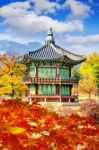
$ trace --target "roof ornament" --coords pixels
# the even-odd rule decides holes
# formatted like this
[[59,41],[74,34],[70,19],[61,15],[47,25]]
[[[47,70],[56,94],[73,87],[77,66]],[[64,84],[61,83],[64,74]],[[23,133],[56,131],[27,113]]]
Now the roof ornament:
[[51,44],[49,43],[55,44],[54,38],[53,35],[52,28],[51,26],[48,32],[48,34],[45,41],[46,44]]

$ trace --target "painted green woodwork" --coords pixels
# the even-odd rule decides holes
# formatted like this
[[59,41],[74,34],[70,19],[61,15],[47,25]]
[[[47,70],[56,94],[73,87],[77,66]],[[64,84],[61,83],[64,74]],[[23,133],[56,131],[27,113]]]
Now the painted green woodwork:
[[50,63],[48,61],[44,61],[43,64],[44,65],[39,67],[47,66],[50,66]]
[[56,86],[54,85],[46,85],[48,84],[45,85],[41,84],[43,85],[39,85],[38,88],[38,93],[41,94],[55,95],[56,93]]
[[30,94],[35,94],[35,85],[34,84],[30,84]]
[[66,68],[59,68],[59,77],[69,79],[69,70]]
[[51,68],[45,67],[46,68],[42,67],[39,67],[38,70],[38,76],[41,77],[48,77],[52,78],[56,76],[56,72],[55,68]]
[[70,95],[70,89],[68,85],[60,85],[60,94],[65,95]]
[[30,67],[30,76],[35,76],[36,73],[35,72],[36,68],[35,70],[35,65],[32,63]]

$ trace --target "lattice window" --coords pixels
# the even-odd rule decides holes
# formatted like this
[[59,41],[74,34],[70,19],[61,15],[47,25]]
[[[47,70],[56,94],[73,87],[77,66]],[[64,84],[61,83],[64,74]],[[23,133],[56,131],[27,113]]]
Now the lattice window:
[[38,93],[41,94],[54,95],[56,94],[56,86],[54,85],[39,85],[38,88]]
[[60,85],[60,94],[65,95],[70,95],[70,89],[68,85]]
[[59,77],[67,79],[69,79],[69,69],[65,68],[60,68],[59,71]]
[[54,68],[49,68],[45,67],[47,68],[41,67],[39,68],[38,69],[38,76],[41,77],[45,77],[54,78],[56,75],[56,69]]

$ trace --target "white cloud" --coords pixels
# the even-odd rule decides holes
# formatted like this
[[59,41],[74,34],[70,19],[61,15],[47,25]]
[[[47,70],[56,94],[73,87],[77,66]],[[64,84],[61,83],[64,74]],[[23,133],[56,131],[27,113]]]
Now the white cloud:
[[60,6],[57,2],[51,2],[47,0],[40,0],[42,1],[38,0],[31,0],[29,1],[34,3],[34,10],[37,14],[41,14],[42,12],[49,13],[55,13],[56,10],[61,8],[61,4]]
[[[26,40],[20,37],[14,36],[14,35],[3,32],[4,33],[0,33],[0,40],[4,40],[13,41],[20,43],[25,43],[26,41]],[[28,42],[28,41],[27,40],[27,42]]]
[[99,34],[94,34],[96,35],[81,36],[65,36],[65,39],[67,43],[72,44],[80,45],[81,44],[92,44],[93,46],[93,43],[97,43],[98,45],[99,41]]
[[75,53],[82,54],[87,54],[95,50],[98,52],[99,52],[99,34],[97,34],[93,35],[79,36],[66,35],[62,36],[58,36],[58,40],[57,41],[58,45],[61,45],[65,47],[66,49]]
[[[71,14],[72,15],[68,16],[73,18],[73,20],[63,21],[56,20],[50,17],[49,17],[47,13],[49,12],[51,13],[56,12],[57,9],[61,9],[61,7],[58,3],[59,0],[57,0],[57,4],[56,2],[50,2],[47,0],[42,0],[42,2],[38,0],[27,0],[29,1],[21,2],[15,2],[0,8],[0,17],[1,15],[5,19],[3,23],[2,22],[3,26],[7,26],[8,28],[4,32],[0,34],[0,39],[4,39],[13,40],[19,42],[27,42],[39,39],[41,32],[41,36],[42,38],[44,32],[47,32],[48,29],[51,25],[55,33],[58,45],[63,46],[67,49],[77,53],[82,54],[90,52],[92,50],[99,50],[99,34],[95,35],[83,36],[75,36],[69,35],[69,32],[76,31],[80,31],[81,33],[84,29],[83,20],[82,22],[81,18],[87,17],[90,15],[91,11],[90,7],[79,1],[75,0],[67,0],[64,5],[63,7],[67,9],[68,6],[71,10]],[[30,1],[34,2],[34,9],[31,8]],[[66,32],[68,32],[68,35],[62,35]],[[80,18],[80,20],[78,19],[76,18]],[[46,13],[46,15],[43,14]]]
[[[82,31],[83,31],[83,22],[81,21],[76,19],[76,20],[66,22],[62,22],[57,20],[52,19],[51,17],[42,15],[38,15],[32,10],[28,11],[28,10],[30,7],[29,2],[25,1],[27,2],[18,2],[12,3],[8,5],[1,7],[0,11],[0,15],[5,18],[5,22],[4,20],[3,25],[6,25],[10,27],[7,29],[7,33],[14,34],[14,35],[18,35],[22,36],[34,34],[41,32],[43,32],[47,31],[50,26],[52,26],[54,31],[59,33],[62,32]],[[50,5],[46,6],[47,7]],[[33,1],[35,0],[31,0]]]
[[0,51],[0,55],[6,54],[6,51]]
[[69,0],[65,1],[65,2],[63,6],[65,8],[69,8],[71,11],[71,15],[70,13],[69,18],[73,18],[71,19],[76,18],[84,18],[89,17],[91,13],[93,13],[90,7],[91,6],[89,6],[86,4],[80,1],[76,0]]
[[22,2],[24,3],[20,2],[15,2],[13,3],[12,3],[8,5],[6,5],[0,8],[0,16],[7,18],[11,18],[15,16],[16,17],[18,17],[20,15],[21,17],[21,15],[26,13],[26,11],[30,6],[28,2]]
[[99,53],[99,45],[92,45],[94,46],[90,45],[86,46],[87,45],[72,45],[68,47],[68,50],[74,53],[81,55],[86,55],[87,54],[88,55],[93,52],[95,51]]

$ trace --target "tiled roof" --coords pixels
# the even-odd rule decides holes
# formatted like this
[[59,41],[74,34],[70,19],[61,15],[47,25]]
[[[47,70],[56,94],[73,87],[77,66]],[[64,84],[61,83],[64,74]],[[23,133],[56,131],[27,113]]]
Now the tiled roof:
[[75,61],[85,60],[85,57],[84,56],[75,54],[63,49],[63,48],[60,47],[56,45],[56,49],[59,49],[57,50],[62,51],[62,54],[72,60]]
[[32,58],[38,60],[54,60],[52,59],[57,60],[58,58],[58,61],[60,57],[61,58],[66,62],[70,63],[71,64],[78,64],[84,61],[85,59],[83,56],[77,55],[66,50],[65,50],[62,48],[56,45],[55,42],[53,35],[52,28],[50,28],[50,29],[47,36],[45,41],[45,45],[38,49],[34,51],[29,52],[26,56],[27,57]]
[[32,51],[28,53],[28,57],[30,57],[34,59],[41,60],[51,60],[60,58],[64,58],[65,61],[67,61],[72,64],[78,64],[84,61],[85,59],[83,56],[77,55],[65,50],[62,48],[58,46],[51,43],[47,44],[46,44],[40,48],[34,51]]
[[37,50],[33,51],[34,52],[29,52],[29,56],[35,59],[56,59],[61,57],[63,56],[59,53],[56,52],[58,51],[55,51],[51,45],[53,44],[47,44]]

